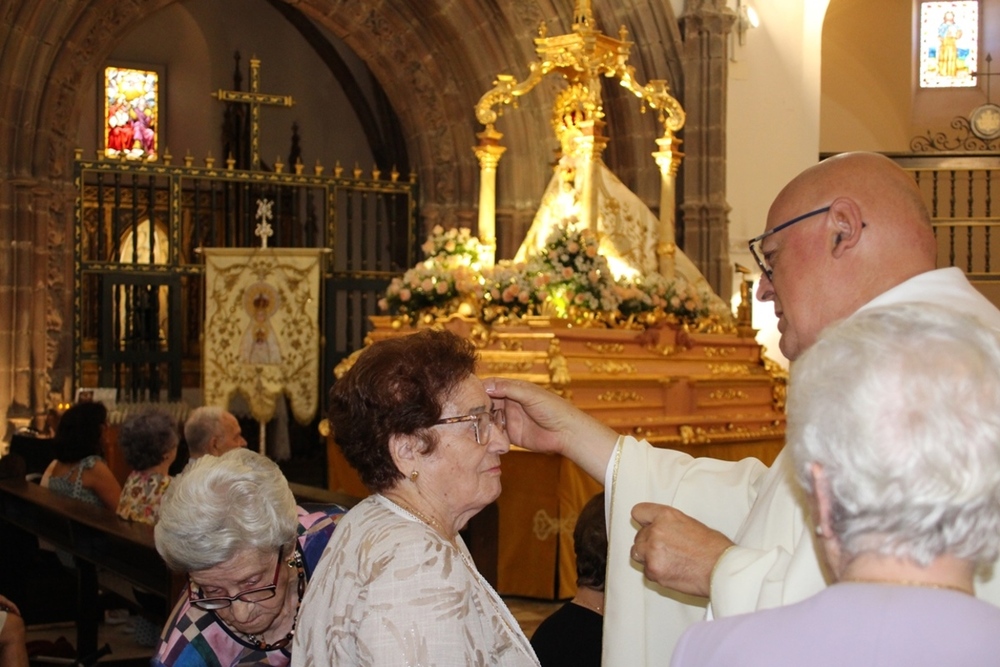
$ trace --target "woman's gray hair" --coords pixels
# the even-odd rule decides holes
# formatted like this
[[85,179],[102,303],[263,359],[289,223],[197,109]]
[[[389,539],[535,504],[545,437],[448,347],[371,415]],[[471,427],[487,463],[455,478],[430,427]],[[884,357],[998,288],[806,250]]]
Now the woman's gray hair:
[[154,531],[156,548],[171,569],[182,572],[200,571],[219,565],[247,548],[272,553],[296,538],[298,523],[296,502],[285,478],[276,464],[265,456],[240,447],[221,456],[201,457],[168,486],[162,501],[159,518]]
[[817,341],[792,367],[789,385],[787,437],[799,481],[808,493],[813,492],[810,470],[814,463],[821,465],[830,488],[832,529],[849,558],[867,551],[909,559],[923,566],[945,553],[980,565],[994,561],[1000,549],[1000,335],[974,319],[943,307],[920,303],[867,309],[826,330]]

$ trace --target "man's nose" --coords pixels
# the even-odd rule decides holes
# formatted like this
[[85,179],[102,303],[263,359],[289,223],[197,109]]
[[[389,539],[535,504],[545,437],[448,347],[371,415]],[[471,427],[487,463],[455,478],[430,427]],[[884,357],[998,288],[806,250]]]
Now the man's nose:
[[766,273],[762,273],[759,282],[756,292],[756,298],[762,302],[772,301],[774,298],[774,288],[770,279]]

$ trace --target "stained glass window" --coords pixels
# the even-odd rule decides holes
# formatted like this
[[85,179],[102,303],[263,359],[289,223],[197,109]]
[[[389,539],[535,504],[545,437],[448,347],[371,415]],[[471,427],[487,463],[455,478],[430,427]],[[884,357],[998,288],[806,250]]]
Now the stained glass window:
[[977,81],[974,75],[977,69],[979,26],[979,2],[975,1],[921,2],[920,9],[920,88],[965,87],[975,86]]
[[105,155],[109,157],[143,160],[155,160],[158,152],[160,110],[159,97],[160,76],[157,71],[109,66],[105,68],[104,83],[104,118],[103,141]]

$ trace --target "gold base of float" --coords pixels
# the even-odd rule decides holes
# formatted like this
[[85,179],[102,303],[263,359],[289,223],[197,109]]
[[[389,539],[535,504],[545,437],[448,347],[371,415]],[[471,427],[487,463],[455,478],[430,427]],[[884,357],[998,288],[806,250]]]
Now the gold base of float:
[[[369,343],[418,331],[423,328],[447,329],[474,342],[480,353],[477,376],[500,376],[526,380],[551,389],[620,433],[646,439],[655,446],[727,460],[755,457],[770,465],[783,445],[785,429],[785,373],[762,357],[762,349],[747,326],[728,333],[697,333],[671,323],[643,330],[582,327],[553,317],[525,317],[514,323],[488,327],[476,319],[457,315],[424,319],[412,325],[390,316],[373,316]],[[576,578],[571,533],[580,507],[603,487],[567,460],[515,448],[503,458],[503,492],[498,500],[497,589],[501,594],[562,600],[574,595]],[[330,489],[360,495],[367,493],[330,438],[328,455]],[[337,368],[338,375],[354,364],[351,356]]]

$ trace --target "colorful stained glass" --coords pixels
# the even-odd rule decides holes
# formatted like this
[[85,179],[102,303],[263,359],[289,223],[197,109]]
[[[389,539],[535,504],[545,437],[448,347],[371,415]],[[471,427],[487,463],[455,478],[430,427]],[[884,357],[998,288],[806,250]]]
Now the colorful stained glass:
[[106,156],[138,160],[155,160],[158,151],[160,106],[159,101],[159,73],[155,71],[110,66],[105,68],[104,85],[104,151]]
[[920,88],[971,87],[977,85],[977,79],[974,75],[977,70],[979,28],[979,1],[958,1],[944,2],[937,1],[920,3]]

